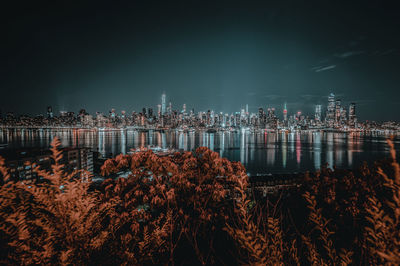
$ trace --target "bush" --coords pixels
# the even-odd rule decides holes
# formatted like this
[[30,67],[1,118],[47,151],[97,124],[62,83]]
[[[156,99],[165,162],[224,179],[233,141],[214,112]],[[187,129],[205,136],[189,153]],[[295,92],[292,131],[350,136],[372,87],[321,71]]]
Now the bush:
[[313,174],[306,173],[302,186],[297,190],[290,191],[290,196],[282,194],[256,200],[248,195],[248,178],[244,167],[239,162],[231,162],[205,147],[199,148],[194,152],[176,153],[171,156],[160,157],[150,151],[145,151],[129,155],[121,155],[106,161],[101,170],[105,176],[125,176],[114,178],[108,178],[97,187],[86,179],[76,178],[89,175],[83,171],[64,172],[58,142],[56,138],[52,143],[53,161],[51,172],[34,167],[40,181],[9,181],[9,175],[3,159],[0,160],[0,171],[3,179],[0,189],[0,211],[1,263],[6,264],[137,264],[141,265],[160,264],[180,265],[235,264],[269,265],[284,264],[342,265],[353,264],[400,264],[400,172],[392,141],[388,141],[391,151],[391,159],[364,166],[358,171],[333,170],[326,168]]

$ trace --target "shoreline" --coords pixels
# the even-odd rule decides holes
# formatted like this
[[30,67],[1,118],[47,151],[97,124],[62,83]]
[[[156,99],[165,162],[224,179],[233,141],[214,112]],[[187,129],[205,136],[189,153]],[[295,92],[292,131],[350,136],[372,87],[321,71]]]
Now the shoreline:
[[127,130],[131,131],[177,131],[185,133],[194,132],[200,132],[207,131],[207,133],[230,132],[255,132],[278,133],[315,132],[350,133],[373,133],[373,132],[389,134],[399,134],[400,130],[388,129],[346,129],[324,128],[296,129],[273,129],[251,128],[245,127],[247,128],[190,128],[186,129],[176,128],[154,128],[132,127],[122,127],[118,128],[110,127],[105,128],[91,127],[36,127],[34,126],[30,127],[0,126],[0,130],[73,130],[96,131],[100,132],[105,131],[123,131]]

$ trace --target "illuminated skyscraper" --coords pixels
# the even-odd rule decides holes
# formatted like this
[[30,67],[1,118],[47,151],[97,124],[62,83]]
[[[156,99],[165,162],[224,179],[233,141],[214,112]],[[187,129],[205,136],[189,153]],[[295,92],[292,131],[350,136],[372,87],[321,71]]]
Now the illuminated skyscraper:
[[322,115],[322,106],[320,105],[316,105],[315,108],[315,120],[317,121],[321,121]]
[[182,113],[186,114],[186,104],[183,104],[183,108]]
[[158,114],[158,118],[162,117],[161,116],[161,105],[159,105],[161,104],[157,105],[158,109],[158,113],[156,114]]
[[328,97],[328,103],[326,117],[326,121],[329,121],[327,122],[332,123],[335,119],[335,97],[333,93],[331,93]]
[[348,115],[349,119],[349,124],[353,126],[355,125],[357,119],[356,118],[356,104],[354,103],[350,103],[349,107],[349,111]]
[[283,114],[283,120],[286,121],[287,121],[287,106],[285,101],[284,105]]
[[337,99],[335,105],[335,120],[336,122],[340,122],[341,120],[341,100],[339,99]]
[[171,114],[172,112],[172,104],[173,103],[169,102],[168,113]]
[[161,113],[162,115],[166,113],[166,97],[165,93],[163,93],[161,99],[162,97],[161,102]]

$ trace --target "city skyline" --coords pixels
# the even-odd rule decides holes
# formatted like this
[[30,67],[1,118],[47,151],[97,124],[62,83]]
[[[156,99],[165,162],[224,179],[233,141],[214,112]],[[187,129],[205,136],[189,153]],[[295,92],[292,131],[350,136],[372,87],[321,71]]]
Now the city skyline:
[[91,113],[98,111],[107,112],[111,106],[121,111],[159,104],[153,99],[164,92],[177,104],[190,103],[201,111],[208,108],[234,113],[238,106],[249,104],[249,111],[267,105],[283,106],[285,101],[288,108],[311,113],[315,104],[323,104],[332,90],[352,102],[357,102],[360,120],[400,120],[398,105],[400,77],[398,71],[400,39],[397,27],[399,21],[394,2],[356,1],[344,4],[335,1],[283,2],[255,2],[227,1],[211,2],[183,1],[153,4],[132,1],[128,3],[116,3],[111,6],[101,2],[80,4],[79,8],[70,3],[54,3],[50,5],[28,2],[11,6],[4,17],[5,32],[0,51],[2,57],[0,87],[2,95],[0,102],[3,114],[7,112],[40,114],[50,104],[56,112],[63,110],[78,110],[83,107]]
[[[136,113],[146,113],[146,109],[152,111],[158,109],[157,114],[166,114],[176,110],[179,113],[184,113],[188,110],[195,110],[194,114],[210,111],[216,113],[233,114],[243,112],[244,109],[247,114],[256,114],[261,108],[266,110],[270,108],[277,110],[276,116],[282,120],[287,120],[287,116],[294,115],[300,113],[308,117],[318,120],[322,120],[323,115],[332,119],[336,116],[337,110],[330,110],[330,99],[333,99],[333,109],[337,108],[337,101],[339,101],[339,110],[341,103],[348,103],[343,105],[349,107],[353,105],[354,109],[356,103],[353,101],[343,101],[339,98],[335,98],[335,94],[331,92],[327,98],[327,103],[323,104],[318,103],[313,105],[314,109],[314,113],[310,112],[304,112],[300,109],[288,108],[288,103],[286,102],[279,104],[278,103],[272,104],[265,104],[262,106],[252,106],[249,110],[249,104],[241,104],[236,110],[229,112],[222,110],[215,110],[211,108],[207,108],[203,110],[199,110],[194,106],[189,104],[190,108],[186,109],[186,103],[180,104],[173,103],[172,99],[168,99],[165,92],[161,94],[161,99],[160,103],[153,106],[142,106],[135,109],[121,110],[111,107],[106,112],[96,111],[92,113],[87,111],[85,107],[83,106],[77,110],[67,110],[58,108],[51,105],[46,106],[46,112],[44,112],[37,114],[24,113],[20,114],[12,112],[2,112],[1,115],[5,116],[8,114],[19,116],[46,116],[51,119],[55,116],[62,116],[67,113],[73,113],[77,115],[81,112],[89,114],[117,115],[120,114],[122,115]],[[277,108],[276,106],[281,107],[283,108]]]

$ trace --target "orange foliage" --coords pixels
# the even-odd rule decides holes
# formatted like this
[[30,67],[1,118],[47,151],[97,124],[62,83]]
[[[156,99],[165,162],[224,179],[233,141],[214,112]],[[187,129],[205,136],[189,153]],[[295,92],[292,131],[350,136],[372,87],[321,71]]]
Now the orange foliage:
[[[289,197],[254,201],[248,195],[248,178],[242,163],[229,161],[203,146],[194,152],[176,153],[171,156],[160,157],[151,151],[143,151],[129,155],[120,155],[106,161],[101,170],[104,177],[117,176],[107,179],[99,186],[78,177],[90,175],[83,171],[65,172],[60,160],[59,142],[56,138],[52,144],[53,164],[50,172],[34,167],[40,179],[33,181],[11,181],[4,160],[0,157],[0,173],[3,178],[0,187],[0,263],[5,264],[129,264],[137,265],[152,264],[242,264],[262,265],[311,264],[315,265],[382,264],[400,264],[400,167],[396,160],[393,144],[389,139],[392,157],[389,167],[378,163],[373,166],[364,166],[357,172],[324,169],[314,174],[306,174],[303,186]],[[290,212],[298,212],[293,222]]]

